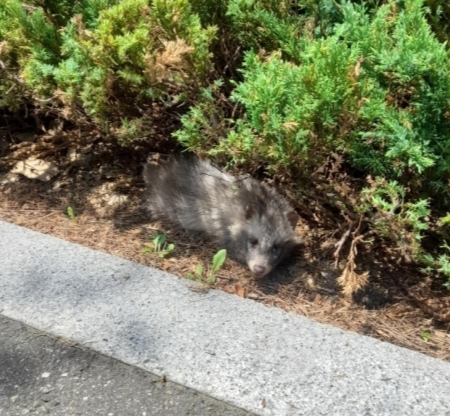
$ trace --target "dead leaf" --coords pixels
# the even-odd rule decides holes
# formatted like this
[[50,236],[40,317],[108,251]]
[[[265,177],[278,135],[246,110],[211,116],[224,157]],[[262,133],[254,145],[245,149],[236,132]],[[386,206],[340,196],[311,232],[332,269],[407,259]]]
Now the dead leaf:
[[235,293],[235,289],[232,285],[228,285],[223,288],[223,289],[225,292],[230,293],[230,294]]
[[238,282],[236,283],[235,284],[235,288],[237,295],[243,298],[245,297],[245,290],[243,286]]
[[58,169],[53,163],[31,157],[26,160],[18,162],[14,167],[11,172],[16,174],[20,174],[30,179],[37,179],[44,182],[48,181],[60,172]]

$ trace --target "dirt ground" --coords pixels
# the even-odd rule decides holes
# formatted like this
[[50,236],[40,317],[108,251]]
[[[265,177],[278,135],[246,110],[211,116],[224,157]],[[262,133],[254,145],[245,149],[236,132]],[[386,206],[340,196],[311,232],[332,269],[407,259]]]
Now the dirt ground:
[[[143,148],[132,153],[124,150],[117,157],[117,150],[99,140],[92,140],[72,149],[64,146],[65,138],[52,141],[52,149],[59,140],[62,146],[52,153],[42,140],[33,149],[22,136],[16,149],[26,149],[17,160],[24,160],[31,155],[53,161],[59,172],[49,180],[28,179],[20,173],[12,173],[12,164],[4,164],[0,172],[0,219],[150,266],[154,266],[183,277],[194,274],[199,262],[204,266],[204,281],[210,270],[211,260],[218,248],[213,243],[198,236],[167,228],[163,224],[151,221],[142,207],[144,186],[141,176],[142,162],[148,157]],[[416,266],[400,265],[377,247],[362,247],[358,255],[358,267],[369,272],[369,284],[352,296],[344,296],[336,281],[342,272],[342,262],[336,268],[333,256],[339,240],[333,233],[302,216],[296,231],[306,240],[292,258],[263,280],[256,281],[245,267],[228,258],[217,274],[213,287],[311,318],[317,321],[353,331],[446,360],[450,360],[450,293],[438,283],[420,273]],[[175,249],[165,258],[151,250],[154,233],[164,234]],[[34,137],[27,141],[37,144]]]

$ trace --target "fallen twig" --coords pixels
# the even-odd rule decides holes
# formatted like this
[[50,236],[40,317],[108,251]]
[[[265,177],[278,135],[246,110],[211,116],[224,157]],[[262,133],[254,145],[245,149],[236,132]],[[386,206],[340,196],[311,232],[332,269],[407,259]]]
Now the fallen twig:
[[350,235],[352,231],[353,225],[353,223],[350,223],[350,225],[346,232],[342,235],[341,239],[335,244],[336,249],[333,255],[335,259],[335,268],[339,267],[338,266],[339,257],[340,251],[341,251],[344,244]]

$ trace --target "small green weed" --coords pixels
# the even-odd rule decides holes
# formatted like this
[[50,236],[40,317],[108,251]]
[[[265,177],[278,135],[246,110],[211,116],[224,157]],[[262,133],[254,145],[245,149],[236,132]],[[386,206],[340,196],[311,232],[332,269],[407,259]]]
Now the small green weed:
[[212,270],[210,275],[207,281],[210,283],[215,283],[216,279],[215,277],[215,273],[221,268],[226,259],[227,253],[226,249],[220,249],[213,257]]
[[194,273],[189,273],[187,274],[187,278],[191,280],[200,281],[202,280],[203,272],[203,267],[201,263],[198,263],[196,267],[196,269]]
[[174,251],[175,247],[173,243],[168,244],[166,240],[166,236],[162,234],[156,234],[153,236],[152,243],[153,247],[146,247],[141,251],[144,253],[158,253],[159,258],[164,258]]
[[422,330],[424,331],[421,331],[421,336],[424,342],[428,342],[431,335],[431,332],[426,330]]
[[77,223],[77,221],[73,208],[70,206],[68,206],[67,209],[67,214],[69,218],[72,222]]
[[[221,268],[226,259],[227,255],[226,249],[220,249],[213,257],[212,266],[210,274],[206,278],[206,283],[214,284],[216,280],[216,275],[217,271]],[[200,263],[196,265],[196,269],[194,273],[188,273],[187,276],[188,279],[198,281],[203,281],[203,267]]]

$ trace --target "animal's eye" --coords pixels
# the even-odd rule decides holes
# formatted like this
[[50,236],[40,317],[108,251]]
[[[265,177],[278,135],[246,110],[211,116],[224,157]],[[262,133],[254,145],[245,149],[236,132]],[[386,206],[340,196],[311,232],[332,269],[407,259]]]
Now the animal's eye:
[[251,246],[256,246],[258,243],[258,239],[254,238],[251,238],[250,241]]
[[273,245],[272,250],[274,253],[278,252],[280,249],[281,248],[277,245]]

